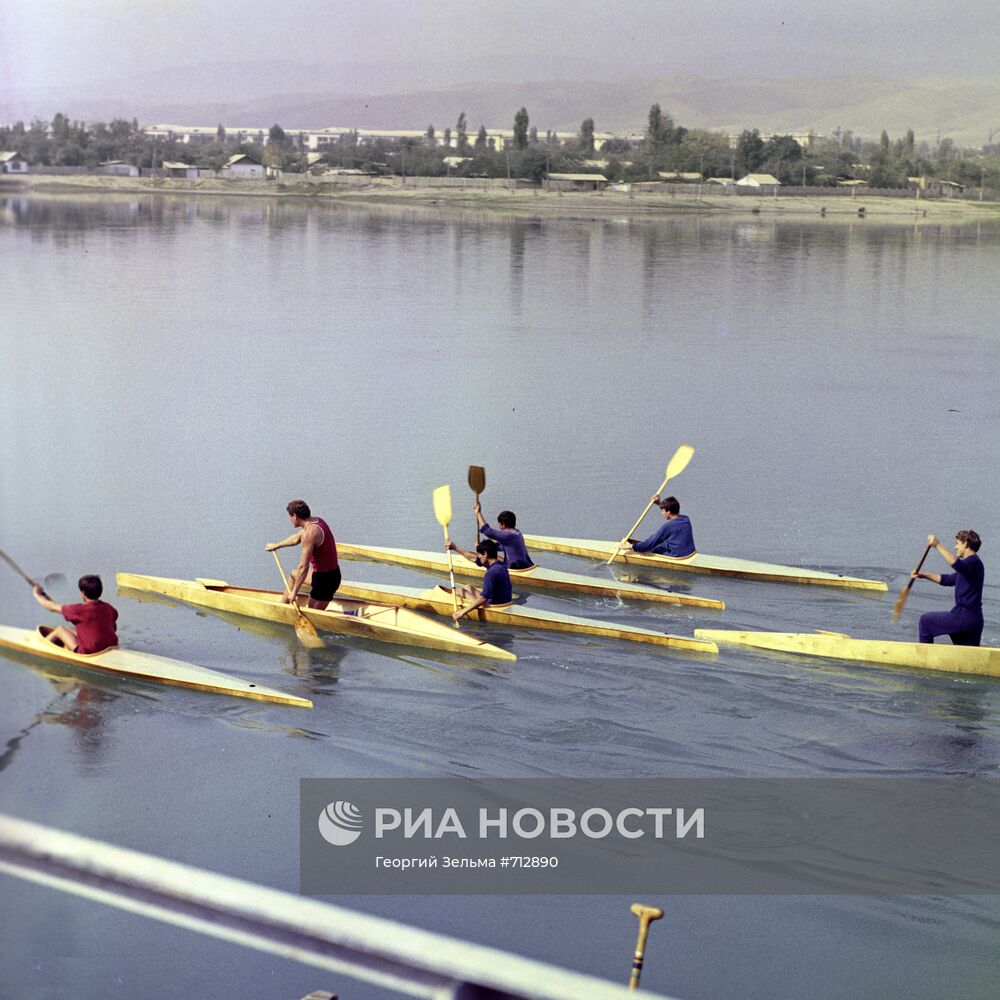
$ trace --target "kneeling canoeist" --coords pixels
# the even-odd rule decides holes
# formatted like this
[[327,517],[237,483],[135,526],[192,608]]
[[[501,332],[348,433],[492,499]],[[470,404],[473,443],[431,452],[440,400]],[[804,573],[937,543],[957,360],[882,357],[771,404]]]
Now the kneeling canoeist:
[[932,644],[938,635],[948,635],[954,645],[979,646],[984,625],[982,598],[984,583],[984,566],[978,555],[981,544],[980,536],[973,530],[960,530],[956,536],[955,554],[951,553],[934,534],[928,536],[928,546],[934,547],[951,566],[954,571],[946,575],[913,571],[912,578],[929,580],[943,586],[955,588],[955,605],[950,612],[929,612],[921,615],[919,622],[919,642]]
[[313,517],[306,501],[300,499],[289,502],[286,509],[290,521],[297,530],[287,538],[277,543],[267,543],[266,551],[274,551],[280,548],[301,545],[301,558],[289,582],[289,592],[283,596],[283,603],[293,603],[299,591],[309,576],[311,569],[309,607],[324,611],[341,584],[341,574],[334,535],[323,518]]
[[643,541],[628,539],[634,551],[642,553],[653,553],[678,558],[690,556],[696,552],[691,522],[687,516],[680,513],[679,501],[673,495],[663,499],[657,494],[651,498],[651,502],[659,505],[665,521],[656,532]]
[[[498,548],[496,542],[490,539],[484,539],[477,546],[476,551],[482,558],[476,562],[487,567],[481,590],[468,586],[462,586],[457,595],[462,601],[472,599],[471,603],[453,612],[452,618],[456,621],[481,607],[508,604],[512,599],[512,591],[510,577],[506,566],[498,560]],[[449,539],[448,547],[455,548]]]
[[500,512],[497,517],[499,528],[494,528],[489,525],[482,514],[480,502],[477,498],[474,508],[480,532],[483,536],[497,542],[500,560],[510,569],[528,569],[534,565],[527,551],[522,532],[516,528],[516,516],[512,511],[506,510]]
[[77,625],[75,630],[69,626],[58,626],[46,635],[48,640],[71,651],[83,654],[98,653],[118,645],[118,638],[116,632],[117,610],[111,605],[101,600],[103,585],[99,575],[85,575],[79,579],[78,585],[83,602],[79,604],[59,605],[52,601],[40,586],[34,587],[34,595],[39,604],[48,610],[61,615],[66,621]]

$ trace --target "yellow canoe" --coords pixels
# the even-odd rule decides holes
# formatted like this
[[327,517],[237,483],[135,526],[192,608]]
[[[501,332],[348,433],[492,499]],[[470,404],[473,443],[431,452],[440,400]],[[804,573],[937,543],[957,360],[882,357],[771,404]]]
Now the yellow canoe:
[[[375,602],[334,599],[325,611],[314,610],[306,607],[306,598],[299,594],[299,608],[318,630],[385,642],[516,661],[516,655],[451,627],[407,609]],[[292,606],[282,603],[281,592],[234,587],[224,581],[199,578],[191,581],[119,572],[117,579],[119,588],[156,593],[188,603],[255,618],[260,618],[295,626],[296,613]]]
[[[615,561],[635,566],[650,567],[672,572],[708,574],[762,581],[807,584],[884,591],[889,588],[886,582],[848,576],[800,567],[794,567],[729,557],[714,556],[698,553],[680,559],[651,553],[637,553],[628,548],[619,552]],[[618,546],[618,542],[533,535],[524,535],[525,543],[532,549],[559,552],[593,559],[608,560]]]
[[51,629],[27,630],[0,625],[0,646],[67,665],[121,677],[128,677],[201,691],[309,708],[313,707],[310,700],[196,665],[145,652],[115,648],[92,654],[80,654],[55,645],[44,637]]
[[722,644],[732,644],[779,652],[893,666],[909,667],[937,671],[1000,677],[1000,648],[961,646],[944,643],[926,644],[915,642],[857,639],[843,633],[819,631],[815,633],[754,632],[729,630],[695,629],[696,636]]
[[[722,601],[673,592],[652,586],[559,571],[535,565],[531,569],[509,571],[514,588],[529,590],[552,590],[586,594],[590,596],[609,596],[624,599],[709,608],[720,610],[726,607]],[[337,540],[338,555],[344,559],[387,563],[429,570],[436,573],[449,574],[449,566],[447,553],[345,543]],[[454,573],[464,577],[483,578],[485,570],[457,554],[453,558]]]
[[[621,624],[612,623],[511,604],[477,609],[464,619],[499,624],[628,640],[701,653],[717,653],[718,649],[714,642]],[[358,584],[343,582],[337,593],[348,597],[394,604],[417,611],[449,616],[454,608],[451,588],[440,585],[427,589],[382,585]]]

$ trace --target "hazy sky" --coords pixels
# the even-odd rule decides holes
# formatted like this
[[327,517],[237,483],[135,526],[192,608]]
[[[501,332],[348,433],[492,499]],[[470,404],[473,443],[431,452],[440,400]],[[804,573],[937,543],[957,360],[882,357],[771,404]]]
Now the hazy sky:
[[606,78],[625,75],[701,74],[706,76],[864,73],[914,76],[1000,74],[1000,4],[995,0],[768,0],[756,4],[726,0],[704,4],[673,0],[633,0],[590,3],[579,0],[435,0],[117,0],[0,0],[0,83],[10,92],[208,63],[283,60],[342,68],[341,78],[365,88],[395,90],[497,79]]

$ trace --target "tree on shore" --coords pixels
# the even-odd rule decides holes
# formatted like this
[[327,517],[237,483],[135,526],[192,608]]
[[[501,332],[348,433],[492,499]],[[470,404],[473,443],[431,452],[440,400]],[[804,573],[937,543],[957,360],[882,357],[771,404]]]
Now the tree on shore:
[[477,151],[485,151],[487,148],[487,133],[485,125],[481,125],[478,131],[474,146]]
[[526,108],[522,106],[514,116],[513,131],[513,144],[516,150],[522,150],[526,148],[528,144],[528,137],[529,117]]
[[457,148],[459,152],[465,152],[468,148],[469,144],[468,140],[467,123],[466,113],[463,111],[459,114],[456,125]]
[[755,172],[761,167],[765,160],[765,145],[758,129],[744,130],[739,137],[736,147],[735,156],[736,165],[744,175]]
[[593,156],[595,149],[594,124],[593,118],[587,118],[582,122],[578,138],[581,153],[587,156]]

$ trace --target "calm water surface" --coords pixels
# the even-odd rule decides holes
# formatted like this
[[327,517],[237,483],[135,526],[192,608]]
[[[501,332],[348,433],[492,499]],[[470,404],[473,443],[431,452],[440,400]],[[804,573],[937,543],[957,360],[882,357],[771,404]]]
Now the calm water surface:
[[[456,536],[468,543],[475,529],[464,475],[470,462],[487,468],[486,511],[513,508],[527,531],[616,538],[639,513],[678,443],[692,442],[698,454],[674,485],[702,551],[843,570],[888,581],[890,595],[859,595],[692,577],[677,584],[728,603],[724,613],[532,597],[536,605],[685,633],[698,626],[836,630],[912,638],[920,611],[948,606],[947,593],[918,584],[899,626],[891,622],[892,599],[931,533],[977,528],[988,570],[986,643],[1000,644],[997,490],[1000,224],[957,227],[684,219],[584,222],[290,205],[247,199],[0,200],[1,543],[31,574],[65,573],[52,594],[67,603],[80,573],[122,570],[274,587],[276,570],[262,545],[288,534],[284,502],[303,495],[344,540],[437,549],[430,490],[453,484]],[[306,655],[289,629],[233,623],[182,605],[118,597],[123,643],[250,677],[315,699],[311,713],[128,683],[61,683],[0,656],[0,796],[4,812],[293,891],[297,888],[297,784],[299,777],[999,775],[1000,683],[723,649],[714,662],[571,637],[486,629],[520,659],[496,665],[343,642]],[[995,898],[676,898],[652,933],[643,985],[686,998],[995,997],[1000,974]],[[364,999],[384,994],[3,877],[0,910],[0,995],[16,997],[295,997],[319,987]],[[624,981],[635,938],[627,898],[341,898],[343,904]],[[44,616],[20,580],[0,575],[0,621],[28,627]],[[416,584],[423,578],[401,569],[349,563],[348,578]],[[584,561],[552,556],[545,563],[582,572]]]

